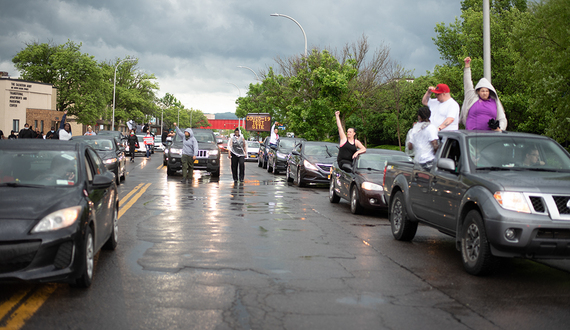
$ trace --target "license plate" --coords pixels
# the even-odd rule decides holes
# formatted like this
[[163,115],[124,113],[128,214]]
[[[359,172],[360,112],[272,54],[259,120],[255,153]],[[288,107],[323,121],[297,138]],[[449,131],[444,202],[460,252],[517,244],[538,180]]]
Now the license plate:
[[194,164],[200,163],[198,162],[200,161],[196,159],[195,161],[194,159]]
[[258,156],[254,155],[250,155],[250,158],[255,158]]

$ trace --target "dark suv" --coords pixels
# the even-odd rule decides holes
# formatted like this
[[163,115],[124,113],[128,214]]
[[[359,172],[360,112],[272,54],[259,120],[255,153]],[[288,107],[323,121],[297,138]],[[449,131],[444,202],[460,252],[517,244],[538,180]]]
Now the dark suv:
[[287,163],[288,157],[290,153],[297,143],[301,141],[307,141],[302,138],[280,138],[277,147],[272,146],[266,148],[267,158],[267,172],[273,172],[273,174],[277,174],[281,171],[285,171],[287,168]]
[[[193,133],[198,142],[199,150],[194,161],[194,169],[201,170],[205,170],[211,173],[212,177],[219,177],[220,173],[220,153],[216,142],[216,138],[212,131],[207,129],[193,129]],[[167,175],[172,176],[178,171],[182,169],[181,158],[183,144],[178,135],[175,135],[172,140],[167,142],[166,148],[164,154],[164,161],[167,167]]]

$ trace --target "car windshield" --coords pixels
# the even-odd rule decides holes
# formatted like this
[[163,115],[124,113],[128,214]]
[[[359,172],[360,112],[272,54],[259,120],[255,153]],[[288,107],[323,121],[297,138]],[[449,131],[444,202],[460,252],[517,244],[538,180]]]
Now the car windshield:
[[87,140],[83,140],[89,145],[92,146],[95,150],[102,151],[109,151],[113,150],[113,143],[111,140],[103,139],[85,139]]
[[305,145],[304,152],[305,156],[320,156],[331,157],[335,156],[334,151],[334,149],[338,149],[336,150],[337,154],[339,149],[333,147],[329,148],[328,149],[326,145]]
[[508,169],[527,170],[562,171],[570,171],[570,158],[567,153],[558,144],[551,140],[542,138],[518,136],[478,136],[469,138],[468,142],[469,150],[469,160],[476,170]]
[[154,139],[155,143],[161,143],[162,141],[161,136],[156,136]]
[[260,146],[259,142],[248,141],[247,144],[249,149],[250,148],[259,148]]
[[357,168],[364,169],[369,169],[383,171],[388,161],[412,161],[412,159],[405,155],[383,154],[376,154],[366,153],[359,156],[357,164]]
[[72,186],[77,183],[78,167],[77,152],[69,151],[34,150],[28,151],[6,150],[0,150],[0,186],[12,185],[15,186],[23,185],[46,186]]
[[[214,143],[215,141],[213,133],[209,132],[195,131],[193,131],[194,136],[199,143]],[[177,135],[176,134],[175,141],[181,141],[179,136]]]
[[295,140],[280,140],[279,143],[279,148],[282,149],[291,149],[293,148],[295,144]]

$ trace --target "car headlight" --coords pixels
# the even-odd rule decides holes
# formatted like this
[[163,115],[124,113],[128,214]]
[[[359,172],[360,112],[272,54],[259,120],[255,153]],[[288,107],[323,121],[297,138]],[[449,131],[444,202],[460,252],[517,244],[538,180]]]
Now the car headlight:
[[45,217],[32,229],[31,233],[36,233],[52,231],[68,227],[75,223],[79,216],[81,210],[81,206],[76,206],[56,211],[50,214]]
[[305,168],[313,170],[318,171],[318,168],[314,165],[308,161],[304,159],[303,164]]
[[117,160],[117,158],[109,158],[111,159],[107,159],[103,161],[106,164],[112,164],[116,162]]
[[182,153],[182,149],[176,148],[171,148],[170,151],[173,154],[177,154],[181,155]]
[[378,191],[382,191],[383,189],[383,187],[381,185],[370,182],[363,182],[361,186],[364,190]]
[[497,202],[505,209],[515,211],[517,212],[530,213],[530,208],[528,203],[525,197],[522,193],[518,192],[502,192],[498,191],[500,192],[495,192],[494,197]]
[[210,156],[217,156],[219,151],[220,150],[209,150],[208,153]]

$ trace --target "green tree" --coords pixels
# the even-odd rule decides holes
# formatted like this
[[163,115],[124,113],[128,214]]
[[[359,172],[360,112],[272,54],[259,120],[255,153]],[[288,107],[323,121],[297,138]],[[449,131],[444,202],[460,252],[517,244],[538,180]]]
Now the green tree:
[[563,143],[570,141],[568,134],[570,130],[570,70],[570,30],[567,25],[570,20],[570,7],[567,0],[550,0],[533,3],[530,7],[531,15],[525,17],[517,27],[514,42],[517,48],[521,49],[521,57],[516,66],[521,80],[531,82],[532,92],[526,100],[529,104],[528,119],[522,126],[526,131],[534,131],[537,127],[548,135]]
[[52,84],[58,90],[57,110],[68,110],[70,114],[76,115],[81,123],[93,123],[100,118],[106,104],[102,72],[94,57],[80,52],[81,45],[70,41],[62,45],[52,45],[38,42],[30,43],[13,58],[14,65],[20,72],[22,79]]

